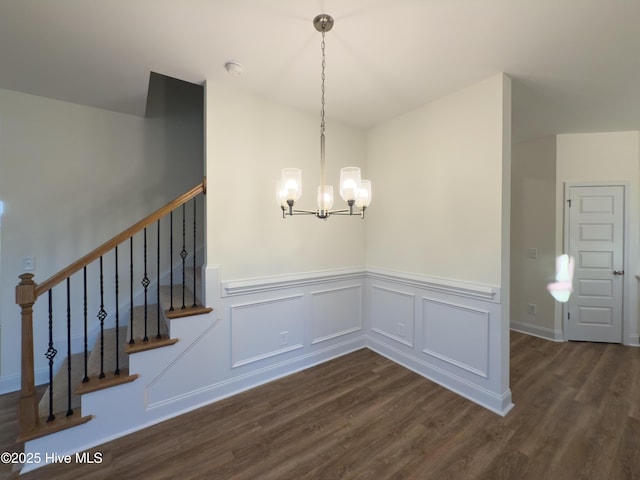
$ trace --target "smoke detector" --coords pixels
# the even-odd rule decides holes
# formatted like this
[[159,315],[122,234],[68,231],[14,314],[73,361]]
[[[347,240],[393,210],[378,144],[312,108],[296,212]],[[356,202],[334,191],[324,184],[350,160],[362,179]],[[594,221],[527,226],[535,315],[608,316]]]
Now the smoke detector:
[[241,76],[243,72],[243,67],[239,62],[231,60],[232,61],[227,61],[224,65],[225,68],[228,73],[233,76]]

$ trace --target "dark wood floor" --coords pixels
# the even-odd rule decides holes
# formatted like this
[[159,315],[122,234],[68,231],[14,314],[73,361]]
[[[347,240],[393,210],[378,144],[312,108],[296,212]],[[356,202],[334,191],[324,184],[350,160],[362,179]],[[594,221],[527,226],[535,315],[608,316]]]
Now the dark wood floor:
[[640,479],[640,349],[608,344],[555,343],[513,332],[511,343],[511,386],[516,407],[504,419],[365,349],[222,401],[98,447],[104,458],[102,465],[52,465],[19,477],[25,480],[38,479],[225,479],[295,480],[302,479],[487,479],[571,480],[576,479]]

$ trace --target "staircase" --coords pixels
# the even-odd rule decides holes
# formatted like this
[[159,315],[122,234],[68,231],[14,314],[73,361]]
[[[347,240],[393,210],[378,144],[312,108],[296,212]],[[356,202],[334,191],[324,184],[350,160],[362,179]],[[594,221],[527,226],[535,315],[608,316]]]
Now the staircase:
[[[145,416],[151,398],[159,386],[166,394],[167,388],[160,380],[167,371],[180,376],[180,361],[191,347],[216,321],[211,308],[204,307],[199,300],[201,291],[201,268],[196,266],[197,250],[196,197],[205,193],[205,181],[195,187],[40,284],[34,282],[31,274],[23,274],[16,290],[16,300],[22,310],[22,388],[18,412],[19,440],[25,442],[25,451],[55,451],[69,453],[83,446],[123,435],[156,417]],[[34,380],[33,305],[41,297],[48,297],[48,349],[44,355],[49,360],[50,382],[41,400],[36,398]],[[87,284],[87,266],[99,262],[99,293],[90,293]],[[84,319],[84,349],[80,353],[72,343],[72,329],[78,330]],[[88,298],[99,304],[98,319],[90,329],[88,325]],[[60,339],[55,340],[55,325],[59,329],[66,319],[66,352],[60,351]],[[144,235],[143,252],[134,252],[134,237]],[[66,282],[66,314],[58,304]],[[148,243],[147,227],[157,233],[157,244]],[[172,397],[180,397],[180,386],[171,384],[168,390]],[[57,355],[65,356],[54,377],[54,359]],[[193,201],[193,214],[187,223],[186,203]],[[123,250],[130,247],[129,258],[118,257],[118,246]],[[84,275],[84,291],[80,292],[70,286],[79,284]],[[161,240],[161,220],[163,232],[170,236],[170,241]],[[98,337],[90,350],[88,339]],[[115,282],[104,280],[110,275],[115,275]],[[111,269],[102,267],[112,261]],[[108,291],[107,283],[116,291]],[[110,302],[112,312],[106,312]],[[51,293],[57,285],[56,296]],[[193,231],[190,239],[186,231]],[[174,226],[174,210],[177,217]]]
[[[84,353],[79,353],[71,355],[71,398],[70,409],[75,411],[81,408],[81,395],[134,381],[140,376],[136,373],[129,371],[129,356],[138,353],[175,344],[179,339],[170,337],[168,325],[172,318],[181,318],[209,313],[213,309],[202,306],[198,296],[185,285],[184,298],[189,300],[189,306],[182,309],[182,286],[178,284],[173,287],[164,284],[160,288],[160,304],[147,304],[147,318],[156,319],[160,307],[160,330],[156,331],[155,324],[147,333],[145,342],[145,329],[144,324],[145,308],[142,304],[133,308],[132,324],[121,327],[104,329],[104,343],[99,337],[91,350],[87,352],[87,380],[83,382],[84,376]],[[49,418],[50,405],[66,405],[68,386],[68,370],[69,356],[61,365],[52,383],[44,393],[38,405],[39,417]],[[201,292],[201,268],[194,269],[190,267],[186,269],[186,285],[196,283],[196,290]],[[66,412],[62,411],[55,414],[56,418],[66,416]],[[118,365],[119,374],[115,374],[115,368],[109,368]],[[53,402],[51,402],[51,392],[53,392]]]

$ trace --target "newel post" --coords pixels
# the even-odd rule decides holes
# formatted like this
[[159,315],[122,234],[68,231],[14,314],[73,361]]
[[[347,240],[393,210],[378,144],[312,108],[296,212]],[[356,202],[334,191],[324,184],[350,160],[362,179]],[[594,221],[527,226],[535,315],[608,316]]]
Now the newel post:
[[36,285],[33,279],[33,274],[29,273],[20,274],[21,283],[16,287],[16,302],[21,308],[22,331],[21,372],[21,392],[18,410],[18,429],[19,437],[23,437],[27,433],[35,429],[38,421],[38,403],[35,390],[33,342],[33,305],[36,299],[35,292]]

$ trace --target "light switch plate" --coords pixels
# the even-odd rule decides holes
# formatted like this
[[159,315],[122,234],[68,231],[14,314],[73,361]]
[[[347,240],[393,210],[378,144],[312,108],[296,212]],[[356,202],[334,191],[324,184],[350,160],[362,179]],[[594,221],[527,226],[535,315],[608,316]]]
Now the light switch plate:
[[35,271],[35,257],[33,256],[27,256],[22,258],[22,268],[24,272],[31,272]]

